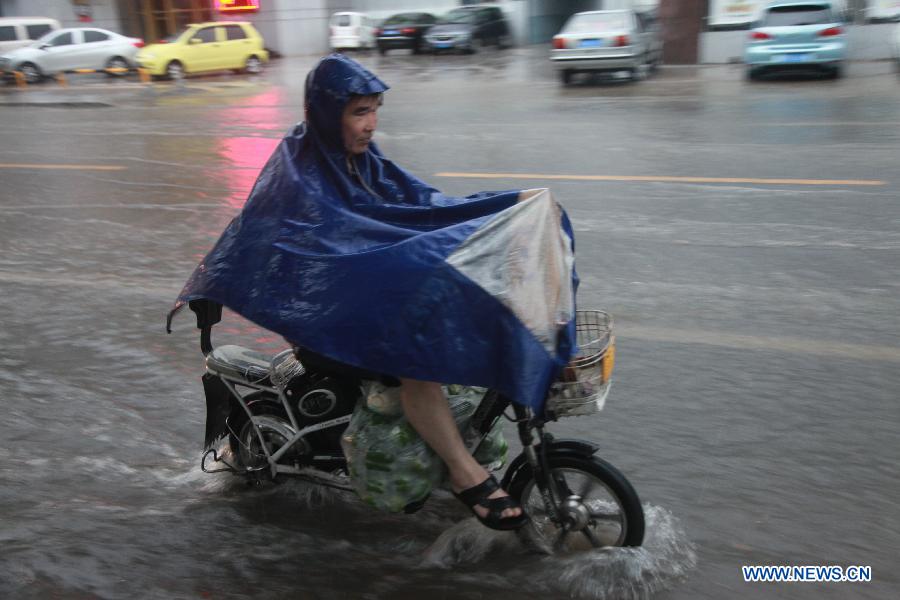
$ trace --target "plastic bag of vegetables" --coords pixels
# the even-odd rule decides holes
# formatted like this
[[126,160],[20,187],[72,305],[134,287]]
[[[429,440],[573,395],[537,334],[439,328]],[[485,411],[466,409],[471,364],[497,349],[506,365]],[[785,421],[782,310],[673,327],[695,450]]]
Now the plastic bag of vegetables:
[[[359,497],[369,505],[392,512],[413,511],[420,507],[435,486],[440,485],[446,476],[446,470],[442,462],[403,416],[399,401],[399,388],[388,388],[377,382],[367,382],[364,387],[363,400],[357,405],[350,422],[342,437],[342,446],[347,459],[352,484]],[[484,388],[450,385],[444,387],[454,419],[461,430],[465,428],[484,392]],[[499,468],[506,460],[508,448],[499,423],[482,442],[475,454],[477,461],[491,468]]]

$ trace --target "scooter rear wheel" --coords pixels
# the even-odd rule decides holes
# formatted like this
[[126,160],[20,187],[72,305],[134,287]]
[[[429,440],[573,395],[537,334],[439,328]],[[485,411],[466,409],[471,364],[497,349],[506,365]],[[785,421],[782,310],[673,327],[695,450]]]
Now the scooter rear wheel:
[[548,458],[551,475],[559,492],[552,500],[559,518],[552,518],[544,502],[531,468],[526,466],[510,482],[508,492],[520,502],[530,517],[530,523],[518,531],[521,539],[528,545],[548,554],[568,554],[602,547],[639,546],[643,540],[645,524],[644,515],[638,495],[623,474],[610,464],[596,457],[553,454]]
[[[238,441],[237,463],[247,469],[254,471],[267,469],[269,464],[267,456],[276,452],[291,439],[293,432],[287,420],[271,415],[259,415],[255,424],[248,419],[242,427]],[[289,452],[279,462],[285,464],[292,464],[293,454]]]
[[[229,435],[229,445],[238,466],[245,468],[254,468],[266,464],[265,457],[246,411],[241,406],[235,406],[228,419]],[[287,423],[287,416],[277,397],[261,392],[254,392],[244,398],[254,416],[271,416]],[[267,431],[264,436],[268,445],[282,443],[287,440],[279,441],[280,436],[271,431]]]

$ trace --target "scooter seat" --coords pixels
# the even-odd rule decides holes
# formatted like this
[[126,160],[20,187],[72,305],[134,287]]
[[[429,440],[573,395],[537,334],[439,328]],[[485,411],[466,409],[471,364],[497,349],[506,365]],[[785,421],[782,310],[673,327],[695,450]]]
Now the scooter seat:
[[270,357],[262,353],[237,345],[223,345],[216,348],[206,356],[206,367],[208,371],[224,376],[241,379],[250,383],[265,384],[269,377]]

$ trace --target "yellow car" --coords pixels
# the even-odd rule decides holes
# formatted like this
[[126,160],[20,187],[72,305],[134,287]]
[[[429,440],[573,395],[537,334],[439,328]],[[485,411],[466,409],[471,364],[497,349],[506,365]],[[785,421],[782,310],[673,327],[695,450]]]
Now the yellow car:
[[172,79],[179,79],[188,74],[228,69],[241,70],[251,73],[259,73],[270,55],[264,48],[263,38],[250,22],[223,22],[191,24],[184,31],[154,44],[147,45],[139,51],[136,57],[137,62],[153,76],[167,76]]

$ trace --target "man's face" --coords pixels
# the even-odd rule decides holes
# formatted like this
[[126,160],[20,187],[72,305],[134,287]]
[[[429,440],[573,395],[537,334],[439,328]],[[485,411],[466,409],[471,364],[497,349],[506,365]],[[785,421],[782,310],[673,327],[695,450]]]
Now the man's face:
[[380,94],[370,96],[352,96],[343,112],[342,121],[342,132],[344,148],[351,154],[360,154],[366,151],[377,126],[377,111],[382,102]]

